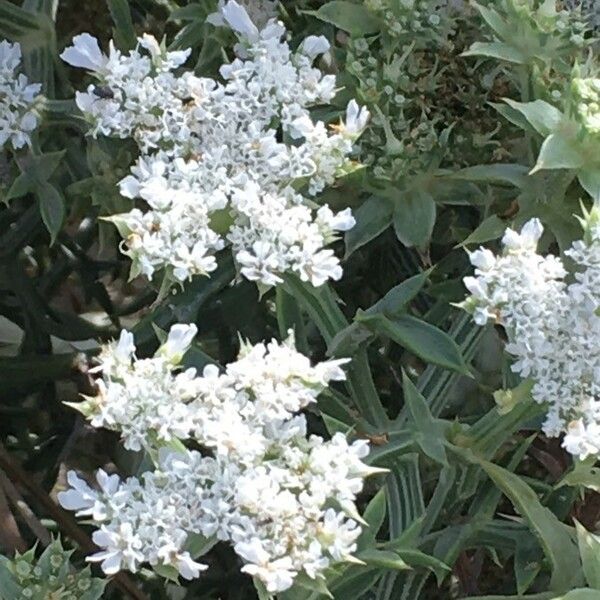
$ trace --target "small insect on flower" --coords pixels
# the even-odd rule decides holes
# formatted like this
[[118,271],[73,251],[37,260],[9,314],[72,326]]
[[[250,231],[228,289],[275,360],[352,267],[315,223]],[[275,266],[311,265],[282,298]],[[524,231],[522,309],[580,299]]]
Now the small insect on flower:
[[108,86],[94,86],[93,92],[98,98],[105,99],[114,99],[114,91]]

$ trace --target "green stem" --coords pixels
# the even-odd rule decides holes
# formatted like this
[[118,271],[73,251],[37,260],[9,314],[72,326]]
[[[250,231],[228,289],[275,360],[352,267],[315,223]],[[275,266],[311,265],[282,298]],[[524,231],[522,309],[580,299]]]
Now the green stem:
[[[330,343],[337,333],[350,324],[339,307],[334,294],[329,286],[323,285],[317,289],[294,276],[288,274],[285,278],[285,286],[287,290],[304,308],[318,328],[326,343]],[[361,348],[353,358],[347,369],[347,389],[356,407],[367,421],[380,431],[387,431],[389,421],[374,384],[368,361],[366,350]]]

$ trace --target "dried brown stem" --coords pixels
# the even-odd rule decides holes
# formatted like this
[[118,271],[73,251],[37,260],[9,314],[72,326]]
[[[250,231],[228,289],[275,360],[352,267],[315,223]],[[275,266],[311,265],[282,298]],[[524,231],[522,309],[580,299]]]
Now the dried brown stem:
[[0,472],[0,487],[2,487],[15,508],[19,513],[30,529],[44,547],[50,544],[51,540],[51,536],[49,532],[42,524],[25,501],[19,491],[2,470]]
[[0,544],[6,553],[12,554],[14,551],[25,552],[27,546],[21,535],[16,521],[13,514],[10,509],[5,491],[0,484]]

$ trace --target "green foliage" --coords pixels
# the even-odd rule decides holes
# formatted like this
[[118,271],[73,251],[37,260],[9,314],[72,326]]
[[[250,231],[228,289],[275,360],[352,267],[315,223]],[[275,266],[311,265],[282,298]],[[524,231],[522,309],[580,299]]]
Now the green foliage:
[[97,600],[103,597],[106,580],[92,577],[89,566],[82,570],[76,570],[69,561],[74,551],[68,551],[63,548],[60,539],[56,539],[36,558],[35,547],[23,554],[18,554],[12,559],[0,556],[0,597],[4,600],[20,600],[24,598],[38,599],[73,600]]
[[[190,66],[198,76],[215,76],[224,56],[233,58],[233,35],[204,23],[217,1],[144,0],[85,3],[28,0],[21,2],[0,0],[0,37],[22,43],[28,78],[42,83],[41,125],[28,149],[0,152],[0,440],[43,494],[52,494],[65,465],[88,471],[110,462],[125,476],[143,468],[106,433],[90,434],[64,405],[91,391],[89,368],[99,341],[113,339],[124,326],[133,330],[141,357],[151,354],[172,322],[196,322],[199,340],[186,357],[186,368],[228,363],[236,355],[240,337],[256,341],[295,333],[297,347],[313,360],[348,357],[347,380],[319,398],[318,411],[308,410],[310,429],[321,435],[341,431],[371,440],[370,464],[388,470],[374,478],[359,503],[366,524],[358,541],[357,562],[334,566],[325,581],[302,578],[280,600],[427,600],[431,598],[593,600],[600,598],[599,540],[590,515],[600,484],[600,471],[592,460],[572,464],[561,448],[538,433],[543,408],[530,400],[530,382],[516,380],[502,351],[503,335],[491,327],[483,330],[453,306],[465,297],[461,278],[471,273],[465,249],[494,245],[507,229],[538,216],[547,228],[543,244],[563,250],[581,233],[575,216],[600,199],[600,151],[597,43],[582,14],[552,0],[486,0],[446,11],[437,0],[348,0],[279,2],[292,47],[308,35],[324,35],[332,44],[331,53],[317,65],[337,74],[339,91],[332,108],[315,107],[315,117],[334,125],[350,97],[369,108],[372,118],[354,153],[364,168],[355,170],[314,200],[339,209],[351,204],[357,224],[331,246],[343,258],[344,276],[337,283],[316,288],[289,274],[282,285],[259,296],[255,284],[239,279],[227,249],[218,258],[218,270],[170,292],[128,275],[129,266],[108,217],[132,209],[132,201],[121,196],[117,187],[137,155],[129,141],[89,137],[73,101],[73,89],[83,89],[88,80],[66,69],[57,56],[75,32],[88,30],[124,51],[135,46],[137,35],[150,30],[171,49],[191,48]],[[87,599],[121,597],[104,582],[72,567],[71,556],[56,540],[37,559],[34,552],[0,560],[0,598],[42,597]],[[152,599],[272,598],[261,583],[239,574],[240,561],[212,538],[190,537],[187,550],[211,563],[211,574],[179,588],[144,571],[135,582]],[[72,536],[67,524],[49,523]]]

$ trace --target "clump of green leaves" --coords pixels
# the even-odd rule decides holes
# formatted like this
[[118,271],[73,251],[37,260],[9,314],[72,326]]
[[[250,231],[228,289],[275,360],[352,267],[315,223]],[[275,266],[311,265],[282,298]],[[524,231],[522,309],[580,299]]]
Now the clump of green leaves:
[[92,577],[89,566],[81,570],[76,570],[70,562],[73,551],[68,551],[64,548],[60,539],[55,539],[37,559],[35,547],[22,554],[17,553],[13,560],[0,556],[0,597],[4,600],[19,600],[23,599],[42,600],[96,600],[101,598],[107,581]]
[[475,76],[464,61],[456,60],[469,42],[474,25],[472,11],[437,0],[421,0],[409,2],[398,2],[386,0],[372,0],[365,5],[378,17],[381,27],[377,35],[349,38],[346,48],[346,70],[353,78],[353,93],[372,110],[372,122],[360,144],[360,159],[372,169],[371,174],[376,181],[408,184],[417,174],[440,166],[463,165],[475,154],[487,154],[491,160],[495,145],[492,139],[497,130],[497,119],[488,118],[493,112],[482,101],[490,93],[483,76]]

